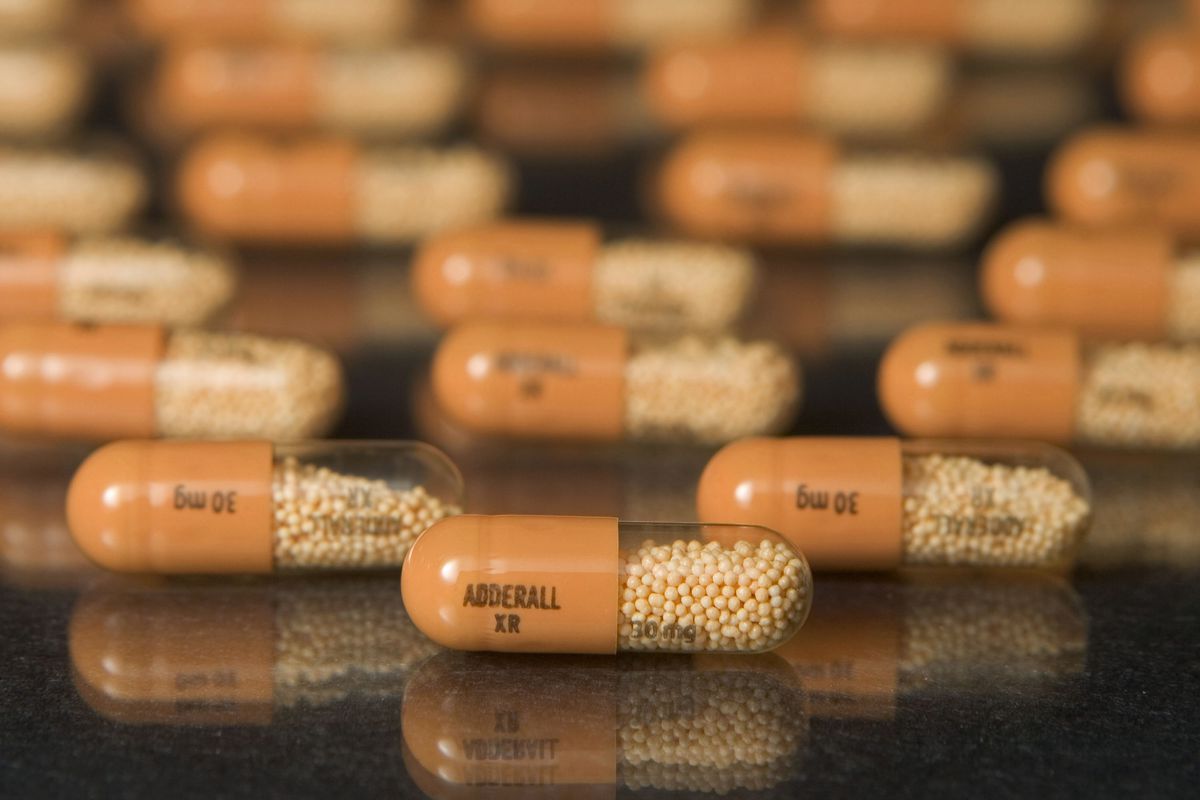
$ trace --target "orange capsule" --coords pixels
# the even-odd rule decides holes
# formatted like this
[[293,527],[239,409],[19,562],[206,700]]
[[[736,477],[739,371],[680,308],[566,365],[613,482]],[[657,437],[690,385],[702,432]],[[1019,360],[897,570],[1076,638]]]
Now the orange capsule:
[[1200,137],[1182,133],[1147,132],[1107,128],[1088,131],[1070,138],[1054,155],[1047,172],[1047,193],[1051,204],[1066,220],[1093,226],[1132,224],[1160,225],[1187,239],[1200,238]]
[[984,254],[981,280],[983,295],[991,313],[1002,321],[1018,324],[1071,328],[1091,338],[1194,339],[1200,336],[1200,262],[1178,253],[1173,237],[1155,228],[1087,230],[1035,219],[1015,225],[998,235]]
[[218,135],[197,144],[185,158],[177,176],[177,199],[190,224],[214,238],[253,242],[292,243],[407,242],[441,228],[477,222],[497,215],[507,198],[509,177],[504,165],[471,146],[438,151],[426,148],[373,149],[342,139],[320,138],[281,145],[254,138],[234,135]]
[[1126,107],[1145,120],[1160,123],[1194,123],[1200,119],[1200,33],[1182,28],[1170,28],[1155,32],[1138,40],[1130,49],[1121,67],[1120,86]]
[[395,38],[407,31],[412,24],[416,9],[412,0],[345,0],[335,6],[325,3],[313,3],[307,0],[191,0],[123,0],[126,12],[142,34],[155,39],[262,40],[293,39],[354,44],[366,44]]
[[946,247],[964,243],[981,225],[993,201],[996,178],[989,164],[973,158],[846,154],[832,139],[815,135],[771,133],[708,133],[692,135],[668,153],[657,178],[656,193],[662,213],[674,224],[697,236],[775,243],[815,243],[830,242],[924,248]]

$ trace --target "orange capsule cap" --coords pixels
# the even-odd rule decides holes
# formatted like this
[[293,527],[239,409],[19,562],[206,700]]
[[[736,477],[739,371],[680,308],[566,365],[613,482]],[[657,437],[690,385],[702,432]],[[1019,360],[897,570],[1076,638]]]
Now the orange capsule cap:
[[127,14],[143,33],[158,38],[171,38],[183,35],[220,40],[224,39],[262,36],[272,27],[273,5],[279,0],[125,0]]
[[490,42],[516,48],[543,49],[599,49],[610,43],[615,32],[612,0],[575,0],[565,3],[558,0],[523,0],[517,3],[510,0],[468,0],[466,12],[476,32]]
[[460,515],[437,522],[419,537],[406,557],[401,578],[404,606],[414,624],[427,636],[445,647],[463,650],[605,654],[616,653],[618,616],[618,524],[614,517],[496,516]]
[[1083,230],[1039,220],[1021,222],[999,235],[984,253],[981,280],[984,299],[991,313],[1002,321],[1016,324],[1071,328],[1091,337],[1160,339],[1165,333],[1169,276],[1174,267],[1175,247],[1171,236],[1158,229]]
[[352,239],[355,232],[355,205],[357,148],[348,141],[337,139],[315,139],[288,145],[276,145],[251,137],[222,134],[200,143],[185,157],[177,177],[178,202],[192,225],[211,237],[258,242],[290,242],[335,243]]
[[892,424],[906,435],[924,437],[1022,438],[1064,442],[1072,437],[1080,383],[1081,357],[1077,336],[1063,331],[1025,329],[982,323],[930,323],[914,327],[894,340],[884,355],[878,374],[878,392],[882,407]]
[[961,43],[965,33],[964,0],[905,0],[899,3],[892,0],[814,0],[811,6],[812,19],[818,29],[828,34],[864,39],[882,39],[917,40],[955,44]]
[[272,480],[273,448],[268,442],[213,442],[127,441],[110,444],[94,452],[77,470],[67,493],[67,520],[77,544],[94,561],[113,571],[176,574],[270,573],[273,566],[273,503]]
[[415,258],[412,275],[413,291],[423,310],[442,326],[472,318],[513,318],[582,321],[593,319],[592,276],[600,244],[599,229],[588,223],[502,222],[433,235],[422,245]]
[[0,320],[49,320],[59,317],[59,279],[61,263],[67,248],[65,237],[54,233],[40,233],[20,234],[0,234]]
[[1181,123],[1200,121],[1200,36],[1197,32],[1178,28],[1170,28],[1153,33],[1137,42],[1131,47],[1121,70],[1121,90],[1127,106],[1140,117],[1154,122]]
[[433,359],[432,383],[435,400],[451,419],[474,433],[533,437],[613,440],[621,438],[624,428],[624,371],[629,351],[628,334],[619,327],[477,321],[460,325],[444,337]]

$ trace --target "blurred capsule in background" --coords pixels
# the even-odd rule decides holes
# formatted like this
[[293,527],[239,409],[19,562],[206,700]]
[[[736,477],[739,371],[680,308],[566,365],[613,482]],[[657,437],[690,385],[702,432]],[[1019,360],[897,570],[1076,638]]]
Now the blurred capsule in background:
[[148,192],[147,179],[131,159],[111,148],[71,151],[0,146],[0,231],[31,231],[58,230],[76,234],[110,233],[126,226],[146,202]]
[[18,39],[29,38],[60,31],[66,25],[77,9],[81,0],[8,0],[0,4],[0,39]]
[[885,353],[878,372],[878,394],[884,412],[895,427],[909,436],[1015,438],[1130,448],[1193,449],[1200,445],[1200,346],[1189,344],[1108,343],[1083,346],[1077,333],[1061,329],[1035,329],[984,323],[932,323],[918,325],[896,338]]
[[145,115],[166,134],[184,135],[225,126],[287,132],[317,130],[376,138],[417,137],[437,133],[453,119],[465,99],[468,81],[467,57],[451,47],[431,44],[406,44],[385,49],[331,50],[284,43],[241,45],[177,42],[166,48],[154,70]]
[[154,40],[171,40],[185,37],[209,40],[294,40],[328,42],[352,45],[373,44],[402,38],[413,25],[420,3],[416,0],[344,0],[334,3],[304,0],[122,0],[126,12],[140,34]]
[[547,439],[630,440],[716,444],[749,435],[780,431],[788,425],[800,399],[800,373],[792,358],[772,342],[743,342],[729,336],[633,337],[622,328],[591,324],[480,321],[460,324],[443,339],[433,361],[433,393],[449,418],[475,434]]
[[1161,225],[1188,242],[1200,239],[1200,134],[1102,127],[1077,133],[1060,146],[1048,166],[1046,175],[1048,204],[1067,221],[1093,226],[1148,224]]
[[170,326],[194,326],[204,324],[227,306],[237,289],[236,271],[226,259],[210,251],[187,247],[168,240],[150,240],[121,236],[71,238],[52,233],[0,234],[0,321],[58,320],[85,323],[159,323]]
[[991,242],[983,257],[981,284],[983,296],[991,313],[1002,321],[1013,324],[1073,329],[1090,338],[1194,341],[1200,338],[1200,255],[1177,245],[1176,237],[1153,225],[1094,230],[1043,220],[1027,220],[1008,227]]
[[186,222],[213,239],[262,244],[291,244],[406,243],[444,228],[484,221],[500,213],[510,193],[511,175],[504,163],[467,144],[443,150],[423,147],[368,148],[345,139],[317,138],[284,143],[233,134],[217,134],[194,145],[179,167],[176,185],[177,200]]
[[809,133],[695,133],[669,151],[657,173],[654,192],[659,210],[670,223],[695,236],[784,244],[814,244],[827,243],[886,246],[915,249],[946,248],[966,245],[985,222],[997,193],[997,175],[988,162],[976,157],[844,152],[834,140]]
[[341,365],[332,353],[296,340],[279,340],[246,334],[219,333],[187,329],[170,332],[158,325],[121,325],[89,326],[49,323],[11,323],[0,327],[0,428],[12,434],[97,441],[157,436],[215,438],[258,437],[275,440],[313,438],[328,432],[339,417],[344,399]]
[[399,702],[411,669],[441,649],[422,635],[409,621],[393,578],[359,577],[353,580],[337,578],[306,582],[286,580],[244,584],[107,578],[87,590],[73,607],[67,637],[76,692],[95,712],[116,723],[182,726],[263,725],[279,717],[338,704]]
[[597,223],[549,220],[510,220],[440,233],[425,240],[414,257],[412,275],[414,296],[431,319],[443,326],[471,319],[517,319],[607,323],[637,330],[663,332],[720,332],[731,327],[743,315],[755,285],[755,259],[749,251],[717,244],[641,237],[605,240]]
[[82,52],[69,44],[5,44],[0,44],[0,135],[22,139],[55,137],[66,132],[82,112],[88,97],[90,85],[89,69]]
[[[513,790],[512,796],[535,789],[544,797],[612,797],[617,788],[726,795],[770,790],[796,776],[808,741],[808,724],[801,692],[786,663],[771,654],[736,657],[663,657],[573,658],[465,655],[443,652],[426,662],[413,674],[405,690],[402,722],[405,766],[415,783],[431,798],[460,798],[483,788]],[[537,691],[529,691],[531,679],[536,681]]]
[[727,35],[744,29],[758,13],[757,0],[582,0],[566,3],[555,0],[464,0],[466,18],[472,32],[484,43],[501,49],[566,53],[593,53],[608,50],[639,50],[667,40]]
[[1121,67],[1118,84],[1125,108],[1147,122],[1183,126],[1194,125],[1200,121],[1200,28],[1173,26],[1143,36],[1129,47]]

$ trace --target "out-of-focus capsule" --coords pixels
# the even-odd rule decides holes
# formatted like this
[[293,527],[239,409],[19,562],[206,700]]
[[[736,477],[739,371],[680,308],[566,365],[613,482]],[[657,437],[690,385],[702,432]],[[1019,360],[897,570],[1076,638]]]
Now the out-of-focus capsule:
[[445,126],[458,110],[466,90],[467,70],[462,56],[446,46],[415,45],[379,50],[320,50],[300,44],[270,44],[249,46],[179,43],[168,49],[157,67],[152,90],[152,106],[167,128],[185,133],[224,126],[262,128],[285,131],[314,129],[374,136],[417,136],[433,133]]
[[1054,155],[1047,171],[1047,192],[1050,203],[1058,213],[1068,221],[1095,226],[1110,226],[1126,224],[1156,224],[1190,240],[1200,239],[1200,137],[1181,133],[1148,132],[1114,129],[1095,129],[1072,137]]
[[650,110],[661,122],[673,127],[736,123],[808,123],[823,129],[850,134],[895,135],[913,131],[930,120],[948,99],[952,78],[950,60],[938,50],[909,47],[864,47],[831,43],[807,42],[794,33],[770,32],[725,41],[672,44],[654,52],[641,77]]
[[72,609],[67,642],[76,690],[96,713],[122,724],[160,724],[184,726],[267,724],[276,714],[360,700],[377,704],[381,698],[400,698],[412,668],[440,650],[413,627],[403,609],[393,578],[355,575],[354,579],[246,584],[185,584],[109,579],[87,590]]
[[698,236],[781,243],[815,243],[828,242],[932,248],[964,244],[984,221],[996,192],[996,176],[988,162],[975,158],[843,153],[833,140],[816,135],[763,133],[696,133],[669,152],[657,178],[657,200],[669,221]]
[[6,0],[0,3],[0,39],[23,39],[60,30],[76,11],[77,0]]
[[1084,471],[1069,455],[1048,445],[921,441],[905,442],[891,438],[752,438],[729,444],[711,459],[700,481],[696,499],[699,520],[760,525],[778,531],[807,556],[815,569],[865,570],[927,565],[947,566],[1062,567],[1072,562],[1089,519],[1090,495]]
[[770,342],[743,343],[727,336],[711,340],[693,336],[674,339],[632,338],[624,329],[610,326],[478,321],[458,326],[443,339],[433,362],[433,390],[438,403],[452,419],[473,433],[521,437],[613,440],[620,439],[721,443],[745,436],[779,431],[788,423],[799,396],[799,373],[792,359]]
[[167,331],[159,326],[86,326],[63,324],[13,323],[0,328],[0,428],[18,434],[98,440],[159,436],[218,438],[259,437],[276,440],[309,438],[326,433],[336,421],[344,399],[341,367],[333,354],[299,341],[192,330]]
[[126,226],[144,204],[148,191],[143,173],[128,159],[110,152],[73,152],[0,146],[0,231],[31,231],[56,230],[82,234],[111,232]]
[[666,40],[726,35],[744,29],[756,13],[754,0],[583,0],[564,4],[555,0],[467,0],[465,13],[475,33],[489,44],[516,50],[567,51],[594,51],[608,49],[634,50],[648,47]]
[[439,450],[414,442],[314,442],[275,446],[267,441],[182,442],[125,441],[106,445],[91,456],[77,471],[67,496],[68,520],[75,539],[92,560],[114,571],[171,574],[267,573],[276,571],[398,568],[416,537],[434,522],[461,511],[463,487],[457,468]]
[[[787,641],[806,619],[813,594],[808,563],[778,533],[756,526],[626,522],[606,517],[461,515],[435,524],[416,541],[405,560],[401,582],[405,606],[414,624],[437,643],[455,649],[507,652],[610,653],[628,651],[721,652],[749,653],[769,650]],[[661,592],[654,579],[661,574]]]
[[[404,762],[410,777],[424,793],[437,800],[473,797],[520,797],[533,792],[541,798],[615,797],[620,789],[738,796],[772,789],[793,777],[809,734],[801,689],[786,663],[772,654],[735,657],[636,656],[616,659],[440,654],[419,666],[406,686],[403,708]],[[531,674],[537,676],[537,691],[527,691]]]
[[742,314],[754,288],[755,261],[748,251],[709,243],[631,238],[604,243],[598,226],[590,223],[509,221],[443,233],[426,240],[415,257],[412,276],[414,293],[425,312],[442,326],[473,318],[508,318],[598,322],[649,331],[719,332],[730,327]]
[[830,35],[866,40],[912,40],[951,45],[966,50],[992,56],[1025,57],[1050,57],[1066,55],[1082,48],[1096,35],[1104,19],[1105,6],[1102,0],[907,0],[900,2],[885,0],[813,0],[810,13],[817,30]]
[[36,137],[60,134],[73,122],[82,109],[89,85],[87,64],[77,49],[63,45],[24,45],[20,46],[0,46],[0,96],[0,133],[14,137]]
[[189,38],[212,40],[296,40],[330,42],[357,45],[393,40],[406,34],[414,20],[416,9],[414,0],[344,0],[335,4],[309,0],[155,0],[123,0],[127,13],[142,34],[155,39],[170,40]]
[[229,302],[236,288],[235,270],[224,259],[204,251],[186,248],[167,241],[149,241],[126,237],[94,237],[71,241],[59,234],[0,234],[0,320],[60,320],[85,323],[160,323],[172,326],[196,326],[209,320]]
[[194,146],[184,160],[177,177],[178,202],[191,225],[214,238],[251,242],[284,243],[391,243],[408,242],[443,228],[479,222],[497,215],[508,198],[510,176],[505,164],[468,145],[444,150],[419,147],[372,149],[341,139],[315,139],[284,145],[237,135],[217,135]]
[[958,436],[1019,438],[1137,448],[1200,448],[1200,345],[1126,343],[1083,346],[1077,333],[1048,329],[1041,330],[980,323],[928,323],[905,332],[890,345],[879,368],[878,383],[879,398],[891,422],[906,435],[932,437]]
[[998,236],[984,254],[981,280],[982,292],[991,313],[1004,322],[1023,325],[1070,328],[1092,338],[1122,339],[1127,338],[1185,340],[1200,340],[1200,254],[1180,253],[1172,235],[1152,227],[1092,230],[1035,220],[1019,223]]
[[1143,119],[1156,123],[1189,124],[1200,120],[1200,31],[1177,27],[1170,27],[1148,35],[1135,42],[1128,52],[1121,68],[1119,83],[1125,107]]

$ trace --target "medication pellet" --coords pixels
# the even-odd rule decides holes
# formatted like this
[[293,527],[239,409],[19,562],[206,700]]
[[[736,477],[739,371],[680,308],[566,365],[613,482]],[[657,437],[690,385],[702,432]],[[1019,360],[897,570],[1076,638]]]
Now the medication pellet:
[[284,571],[354,570],[398,567],[418,535],[436,521],[462,511],[462,481],[457,470],[439,450],[417,443],[315,442],[277,446],[265,441],[179,442],[126,441],[110,444],[94,453],[77,471],[68,493],[68,521],[79,546],[96,562],[115,571],[172,574],[257,574]]
[[[414,671],[405,691],[402,725],[408,774],[431,797],[453,797],[482,786],[576,796],[582,793],[612,793],[619,788],[736,796],[773,789],[794,776],[797,758],[809,735],[801,688],[786,664],[773,655],[692,658],[638,655],[605,660],[486,656],[440,653]],[[498,720],[520,719],[520,732],[496,726]],[[527,691],[530,675],[537,675],[537,691]]]
[[885,412],[897,429],[912,436],[957,436],[1038,439],[1113,447],[1187,449],[1200,448],[1200,345],[1138,342],[1083,345],[1077,333],[1051,329],[1032,329],[982,323],[930,323],[912,328],[894,341],[885,354],[878,376],[879,396]]
[[527,0],[520,2],[505,0],[466,0],[465,16],[475,34],[489,44],[515,50],[592,51],[611,49],[630,50],[643,49],[670,39],[685,39],[726,35],[743,29],[750,23],[756,11],[753,0],[583,0],[566,4],[551,0]]
[[0,428],[13,433],[50,437],[96,440],[155,437],[302,439],[326,434],[339,417],[343,400],[343,380],[339,360],[329,352],[299,341],[185,329],[170,332],[158,325],[119,325],[89,326],[51,323],[11,323],[0,328]]
[[619,651],[760,652],[781,645],[804,623],[812,598],[811,576],[806,560],[776,533],[756,526],[621,522],[605,517],[503,516],[462,515],[436,524],[417,540],[405,561],[401,584],[405,605],[415,625],[438,643],[453,649],[512,652],[611,653]]
[[157,65],[152,83],[153,107],[166,127],[186,133],[224,126],[289,131],[314,129],[376,137],[420,136],[435,133],[451,120],[464,98],[468,77],[464,59],[450,48],[436,45],[410,45],[385,49],[355,50],[323,50],[300,44],[227,45],[183,43],[171,45]]
[[1200,33],[1190,28],[1172,26],[1146,35],[1135,41],[1127,52],[1120,69],[1119,86],[1125,107],[1145,122],[1180,126],[1193,125],[1200,120],[1200,84],[1195,75],[1200,66]]
[[183,38],[218,41],[253,41],[296,40],[358,45],[374,44],[403,37],[413,24],[417,9],[414,0],[344,0],[334,3],[322,0],[168,0],[123,0],[126,11],[142,35],[159,40],[176,40]]
[[761,525],[778,531],[807,556],[815,569],[868,570],[924,565],[990,567],[1055,568],[1070,564],[1090,518],[1090,494],[1085,473],[1069,455],[1048,445],[905,441],[888,438],[808,438],[752,438],[729,444],[712,458],[702,475],[697,492],[697,514],[706,521]]
[[738,39],[671,44],[654,51],[641,75],[648,106],[657,120],[673,128],[718,124],[809,124],[823,130],[858,135],[898,135],[913,131],[931,120],[949,98],[952,81],[951,62],[943,52],[928,47],[862,46],[807,41],[793,33],[755,33]]
[[54,136],[65,132],[81,111],[87,95],[89,84],[87,64],[78,49],[63,45],[0,45],[0,132],[8,137],[27,138]]
[[929,156],[871,153],[846,153],[831,139],[807,133],[695,133],[669,151],[655,183],[658,203],[668,221],[693,235],[780,244],[825,242],[917,248],[938,248],[964,244],[985,220],[996,193],[996,176],[989,162],[971,157]]
[[1058,148],[1047,169],[1047,192],[1049,204],[1064,220],[1093,227],[1112,227],[1126,225],[1158,225],[1188,241],[1200,240],[1200,135],[1183,132],[1105,128],[1096,128],[1076,134]]
[[283,144],[236,134],[215,135],[196,144],[184,159],[177,176],[178,201],[189,224],[215,239],[274,244],[303,243],[342,244],[357,242],[385,244],[406,243],[444,228],[481,222],[498,215],[508,198],[510,178],[506,165],[470,145],[441,149],[414,147],[368,148],[345,139],[319,138]]
[[755,284],[755,257],[746,250],[710,243],[639,238],[603,240],[598,226],[587,222],[508,221],[445,232],[425,240],[413,260],[413,292],[426,314],[443,326],[473,318],[551,320],[604,323],[651,332],[719,332],[730,328],[744,312]]
[[1097,230],[1032,219],[1014,225],[999,234],[985,252],[982,268],[982,291],[990,312],[999,320],[1016,325],[1070,328],[1092,339],[1128,339],[1190,341],[1200,340],[1200,253],[1183,248],[1169,232],[1152,226]]
[[743,436],[775,432],[786,426],[798,404],[800,376],[792,358],[770,342],[742,342],[725,335],[714,339],[688,335],[680,338],[632,337],[622,328],[595,325],[480,321],[461,324],[444,337],[434,358],[432,385],[437,403],[451,419],[472,433],[526,438],[661,441],[723,443]]
[[148,190],[144,175],[130,160],[110,152],[73,152],[0,146],[0,231],[20,232],[52,230],[76,234],[109,233],[125,227],[146,202]]
[[198,326],[210,320],[232,300],[237,284],[235,272],[227,260],[211,252],[187,247],[167,240],[154,241],[128,237],[84,237],[73,241],[59,234],[0,234],[0,321],[57,320],[82,323],[159,323],[174,327]]
[[1104,0],[907,0],[898,3],[875,0],[814,0],[809,11],[816,29],[828,35],[865,40],[906,40],[934,42],[985,55],[1022,58],[1063,56],[1079,50],[1097,34],[1104,17]]
[[72,610],[67,639],[74,680],[79,694],[94,710],[109,719],[126,724],[165,724],[182,726],[268,724],[276,715],[322,708],[349,701],[400,698],[413,668],[440,651],[408,622],[392,577],[359,576],[318,581],[287,581],[238,585],[159,583],[108,580],[86,590]]

